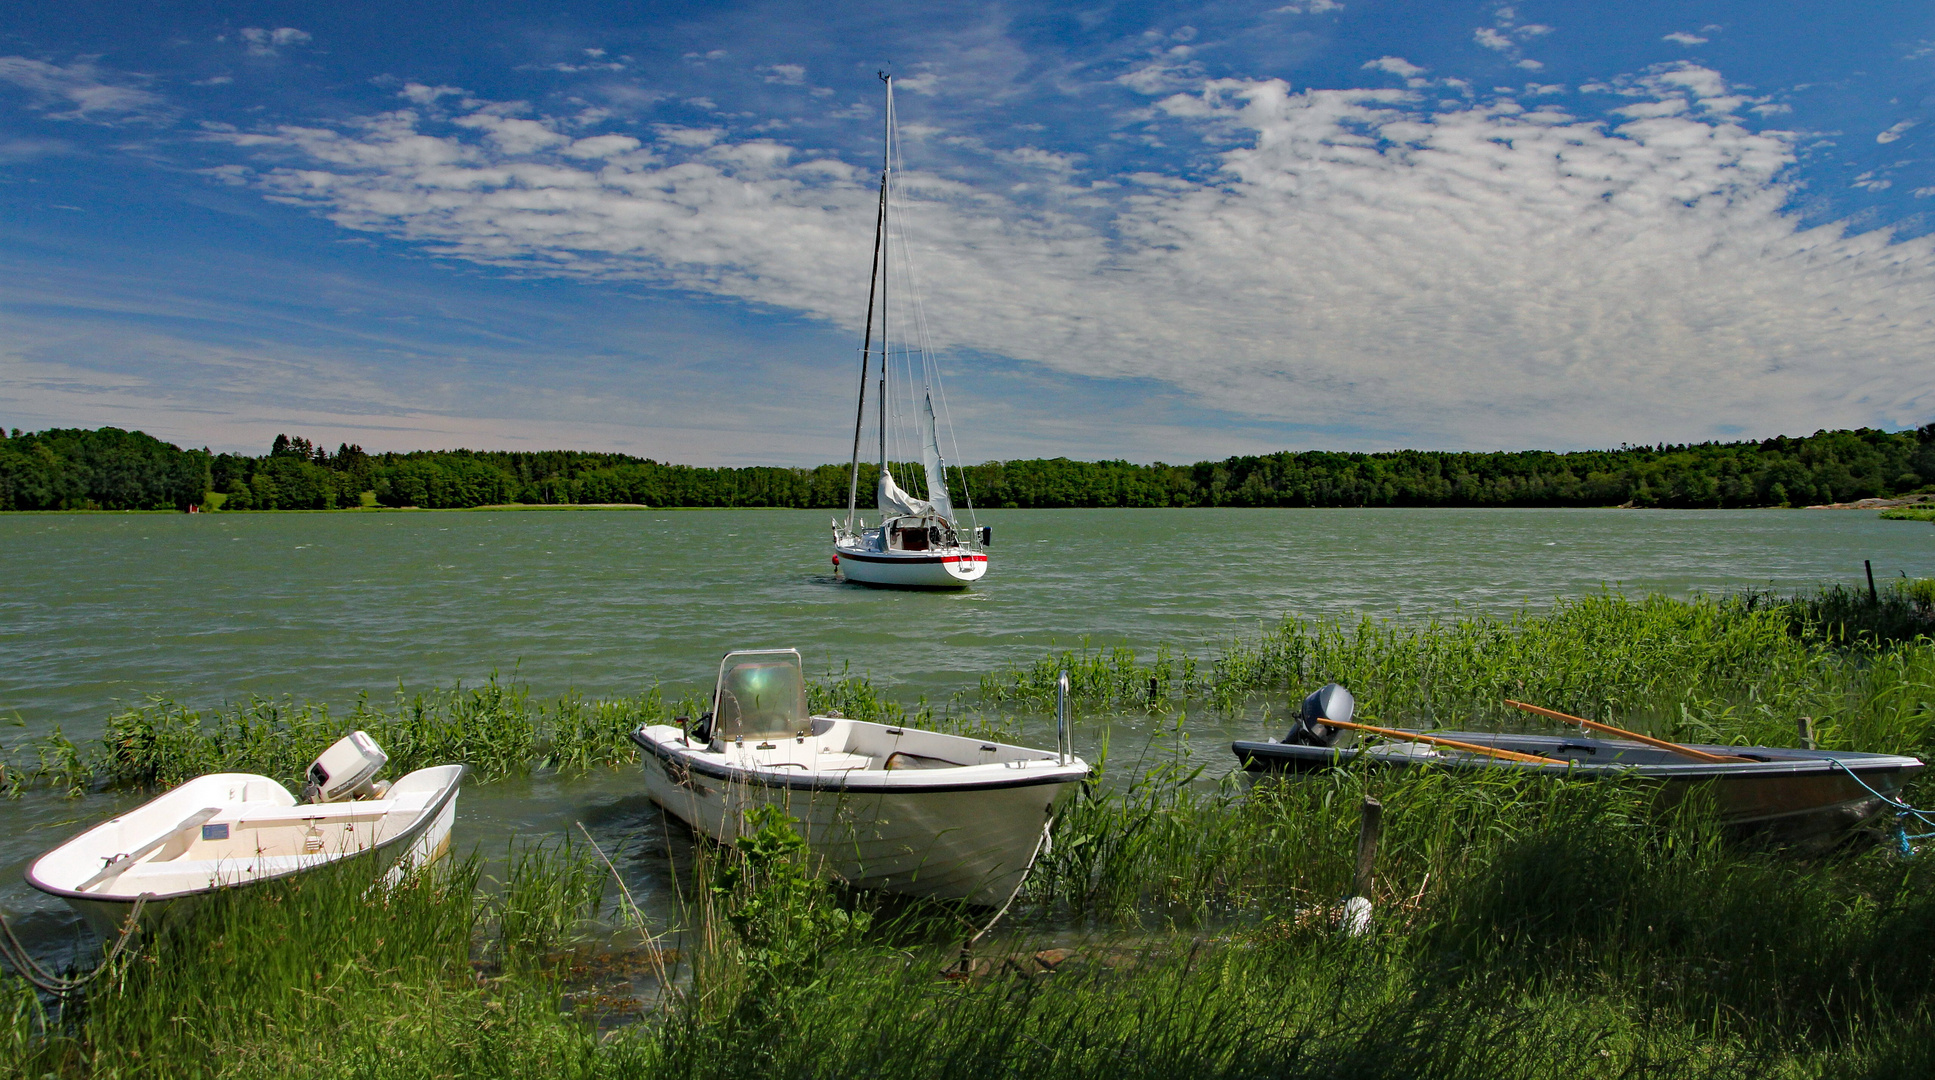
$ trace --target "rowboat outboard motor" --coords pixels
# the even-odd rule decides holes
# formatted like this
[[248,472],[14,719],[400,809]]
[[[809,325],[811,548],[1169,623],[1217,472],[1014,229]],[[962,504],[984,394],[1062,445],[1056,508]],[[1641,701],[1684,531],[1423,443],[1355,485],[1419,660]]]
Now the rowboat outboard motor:
[[1330,720],[1349,722],[1354,714],[1355,699],[1346,688],[1336,683],[1329,683],[1308,695],[1302,702],[1297,720],[1281,741],[1287,744],[1326,747],[1333,746],[1344,729],[1332,726],[1323,721]]
[[367,733],[359,730],[339,740],[322,753],[308,768],[303,793],[305,803],[327,803],[367,797],[380,797],[388,791],[389,783],[373,779],[387,762],[387,756]]

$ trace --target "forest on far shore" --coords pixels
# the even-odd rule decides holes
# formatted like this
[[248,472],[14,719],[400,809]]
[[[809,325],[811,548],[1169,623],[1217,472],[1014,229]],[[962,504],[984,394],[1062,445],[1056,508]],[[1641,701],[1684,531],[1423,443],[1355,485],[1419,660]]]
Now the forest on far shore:
[[[1624,506],[1694,508],[1797,506],[1935,490],[1935,423],[1909,431],[1843,430],[1755,441],[1621,447],[1614,450],[1462,452],[1408,450],[1376,453],[1288,452],[1182,465],[1038,458],[949,468],[951,488],[964,472],[968,499],[982,508],[1159,507],[1547,507]],[[842,508],[848,500],[848,466],[713,468],[671,464],[619,454],[575,451],[424,451],[371,454],[346,443],[335,451],[281,434],[263,457],[182,449],[142,433],[106,428],[0,432],[0,510],[137,510],[219,506],[222,510],[320,510],[364,506],[458,508],[505,504],[635,503],[663,507]],[[862,503],[869,506],[878,468],[861,466]],[[919,468],[896,466],[896,479],[918,491]]]

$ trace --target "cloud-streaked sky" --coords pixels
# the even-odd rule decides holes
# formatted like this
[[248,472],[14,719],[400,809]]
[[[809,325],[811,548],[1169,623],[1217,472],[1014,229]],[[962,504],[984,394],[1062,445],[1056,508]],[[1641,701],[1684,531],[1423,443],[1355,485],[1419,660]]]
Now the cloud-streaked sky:
[[137,427],[177,442],[259,452],[277,431],[378,449],[585,447],[700,463],[813,463],[844,458],[871,237],[882,67],[898,73],[910,230],[965,458],[1067,455],[1182,460],[1288,448],[1566,448],[1923,424],[1935,415],[1935,9],[1924,3],[1451,3],[1267,0],[1260,3],[1037,5],[453,3],[15,5],[0,15],[0,424]]

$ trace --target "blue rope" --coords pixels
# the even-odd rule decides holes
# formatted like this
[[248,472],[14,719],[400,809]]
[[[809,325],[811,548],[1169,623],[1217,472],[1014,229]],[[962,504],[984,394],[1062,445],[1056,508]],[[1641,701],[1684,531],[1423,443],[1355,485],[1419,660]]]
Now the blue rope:
[[1925,825],[1935,827],[1935,818],[1931,818],[1929,813],[1877,791],[1839,759],[1828,758],[1829,764],[1842,770],[1866,791],[1896,811],[1896,837],[1900,852],[1905,857],[1913,857],[1916,853],[1912,843],[1935,838],[1935,832],[1909,835],[1906,828],[1906,819],[1912,817]]

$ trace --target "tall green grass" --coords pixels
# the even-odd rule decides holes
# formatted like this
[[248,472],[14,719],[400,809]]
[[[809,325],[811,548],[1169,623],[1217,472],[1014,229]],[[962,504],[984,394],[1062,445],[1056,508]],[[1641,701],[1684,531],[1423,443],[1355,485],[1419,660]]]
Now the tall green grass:
[[[884,919],[874,897],[845,895],[810,876],[786,821],[771,819],[736,848],[703,853],[683,886],[690,901],[681,930],[682,970],[628,1012],[636,1021],[615,1029],[576,980],[575,951],[612,941],[591,862],[559,846],[522,851],[499,884],[481,883],[475,860],[387,887],[365,872],[308,878],[216,904],[40,1030],[20,1008],[0,1076],[41,1077],[738,1077],[1550,1077],[1922,1076],[1934,1058],[1935,864],[1875,851],[1804,863],[1722,845],[1709,810],[1693,804],[1662,824],[1619,784],[1560,785],[1541,778],[1468,784],[1351,774],[1263,789],[1248,801],[1192,795],[1169,761],[1156,762],[1153,777],[1071,814],[1026,903],[963,978],[955,961],[963,920],[939,905]],[[1336,931],[1338,903],[1348,888],[1358,800],[1370,784],[1387,806],[1372,934],[1349,938]]]
[[1224,712],[1262,704],[1284,724],[1303,692],[1332,680],[1350,687],[1367,722],[1408,726],[1519,730],[1536,723],[1502,703],[1510,697],[1670,738],[1736,744],[1793,745],[1800,716],[1811,716],[1820,746],[1909,753],[1928,746],[1935,717],[1935,646],[1925,634],[1908,634],[1925,605],[1912,584],[1886,591],[1878,605],[1849,590],[1831,588],[1796,600],[1755,596],[1635,599],[1612,593],[1558,600],[1549,610],[1413,624],[1361,619],[1290,617],[1252,637],[1232,641],[1208,663],[1190,663],[1164,652],[1142,664],[1129,649],[1071,652],[982,678],[982,699],[1044,706],[1053,699],[1056,672],[1067,668],[1075,701],[1092,711],[1148,701],[1149,680],[1156,680],[1160,707],[1173,707],[1172,694]]

